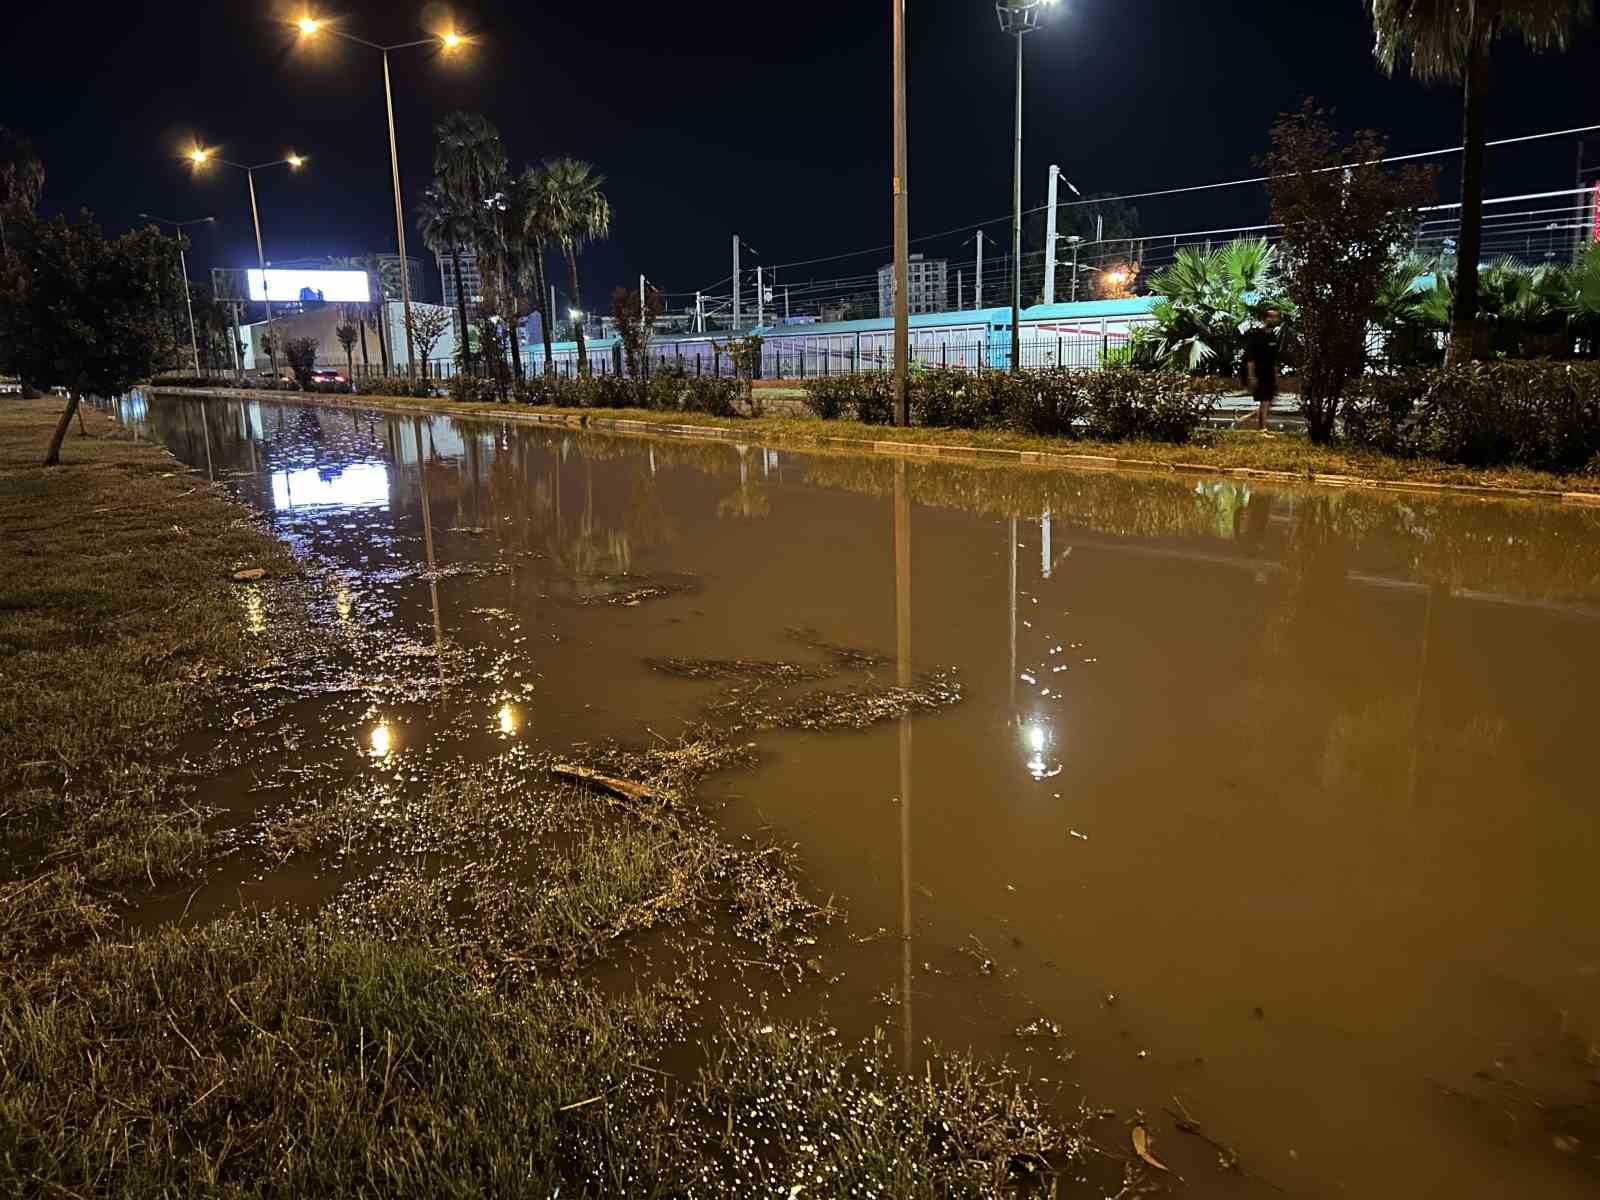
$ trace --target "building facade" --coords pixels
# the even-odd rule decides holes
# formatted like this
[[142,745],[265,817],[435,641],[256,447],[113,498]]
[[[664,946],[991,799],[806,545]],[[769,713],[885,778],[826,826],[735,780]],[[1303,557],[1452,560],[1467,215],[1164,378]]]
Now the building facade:
[[[923,254],[911,254],[908,263],[908,306],[911,314],[939,313],[948,308],[947,284],[948,264],[946,259],[927,259]],[[878,272],[879,316],[883,318],[893,317],[894,311],[894,265],[890,264],[880,268]]]
[[[483,302],[482,281],[476,254],[464,251],[459,254],[459,263],[461,278],[461,289],[465,296],[468,323],[475,323],[481,315]],[[454,262],[449,254],[439,256],[443,303],[454,314],[458,314],[456,281],[454,275]]]
[[[400,287],[398,266],[400,259],[399,254],[386,253],[376,255],[379,266],[381,283],[385,300],[402,300]],[[408,255],[406,261],[411,300],[427,302],[431,301],[432,295],[427,285],[427,273],[422,259]]]

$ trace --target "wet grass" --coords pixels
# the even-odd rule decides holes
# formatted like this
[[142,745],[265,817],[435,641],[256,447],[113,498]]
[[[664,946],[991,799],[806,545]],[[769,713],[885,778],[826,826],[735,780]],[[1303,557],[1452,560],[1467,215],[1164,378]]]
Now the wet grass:
[[939,669],[921,677],[909,686],[864,685],[843,689],[818,689],[787,697],[772,695],[760,689],[730,689],[706,707],[708,716],[728,723],[729,733],[736,734],[748,730],[796,729],[806,730],[865,729],[875,724],[912,715],[931,713],[959,702],[963,696],[959,677],[953,669]]
[[779,683],[793,683],[828,678],[834,671],[825,666],[777,661],[725,660],[702,658],[668,657],[664,658],[647,658],[643,661],[647,667],[660,673],[682,678],[715,680],[732,679],[764,680]]
[[6,663],[0,704],[0,878],[39,880],[62,901],[43,918],[23,901],[30,889],[0,891],[0,953],[14,953],[95,928],[109,891],[192,874],[207,854],[204,815],[183,802],[174,765],[163,765],[175,731],[186,724],[207,681],[246,668],[257,652],[242,618],[241,592],[228,578],[237,567],[261,566],[276,574],[294,569],[291,557],[240,508],[188,473],[163,450],[131,441],[96,411],[83,412],[87,436],[69,433],[59,469],[38,468],[61,401],[51,399],[0,402],[0,659]]
[[313,925],[233,919],[190,930],[170,929],[0,974],[0,1189],[9,1194],[156,1196],[217,1194],[438,1196],[981,1196],[1008,1191],[1064,1167],[1081,1174],[1082,1132],[1055,1124],[1012,1074],[961,1058],[938,1059],[914,1077],[893,1070],[884,1041],[850,1048],[822,1029],[737,1017],[716,1036],[696,1079],[676,1079],[652,1063],[682,1016],[680,997],[660,988],[613,1000],[569,980],[539,981],[507,993],[488,989],[463,966],[431,950]]

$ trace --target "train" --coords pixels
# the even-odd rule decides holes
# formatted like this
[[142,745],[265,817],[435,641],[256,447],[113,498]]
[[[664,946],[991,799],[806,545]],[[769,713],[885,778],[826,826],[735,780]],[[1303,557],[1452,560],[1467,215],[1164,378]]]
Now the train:
[[[1028,370],[1051,368],[1092,369],[1103,364],[1109,354],[1126,345],[1138,328],[1154,324],[1152,296],[1032,306],[1021,311],[1021,367]],[[797,379],[891,368],[893,364],[893,318],[834,322],[794,321],[755,326],[741,333],[763,338],[759,378]],[[1006,307],[917,315],[910,317],[910,355],[913,365],[926,368],[1010,370],[1013,351],[1012,309]],[[732,374],[733,367],[725,346],[734,333],[653,334],[648,353],[653,368],[680,369],[691,374]],[[614,334],[586,340],[585,353],[593,373],[617,373],[623,369],[621,341]],[[575,341],[556,342],[552,349],[558,372],[576,374],[580,353]],[[541,361],[543,345],[525,344],[525,362]]]

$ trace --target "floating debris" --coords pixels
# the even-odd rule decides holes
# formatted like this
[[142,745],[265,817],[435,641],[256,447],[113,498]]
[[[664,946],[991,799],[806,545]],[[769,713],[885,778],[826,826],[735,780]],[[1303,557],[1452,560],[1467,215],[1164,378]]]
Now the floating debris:
[[766,680],[782,683],[795,683],[829,678],[834,672],[831,667],[778,661],[758,661],[738,659],[718,659],[679,657],[650,657],[643,660],[646,666],[655,671],[676,677],[696,679],[718,679],[741,678]]
[[743,693],[736,690],[708,706],[707,716],[731,721],[731,731],[783,729],[863,729],[880,722],[936,711],[961,701],[962,691],[956,670],[944,667],[925,676],[911,686],[868,686],[839,690],[816,690],[791,699],[769,699],[758,692]]
[[828,654],[839,666],[851,669],[866,670],[894,662],[893,656],[834,643],[823,638],[817,631],[807,628],[790,628],[785,631],[786,636],[813,649]]

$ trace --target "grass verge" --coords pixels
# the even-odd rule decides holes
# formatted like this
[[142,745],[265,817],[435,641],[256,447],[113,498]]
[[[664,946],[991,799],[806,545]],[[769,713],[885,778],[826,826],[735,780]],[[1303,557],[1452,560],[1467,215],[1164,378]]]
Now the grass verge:
[[242,618],[240,590],[228,577],[239,566],[291,569],[291,558],[243,509],[196,480],[159,448],[130,441],[104,414],[83,410],[86,436],[70,431],[58,469],[38,467],[62,402],[51,398],[0,403],[0,711],[0,957],[104,925],[108,891],[189,874],[207,854],[204,815],[184,802],[175,766],[163,760],[176,730],[189,719],[208,679],[245,668],[256,652]]
[[[401,404],[463,415],[503,416],[508,410],[574,419],[619,420],[735,431],[750,441],[839,449],[842,442],[858,442],[866,450],[874,443],[891,442],[927,447],[967,448],[1100,458],[1137,468],[1170,469],[1177,466],[1287,473],[1310,480],[1318,476],[1391,484],[1421,484],[1600,496],[1600,479],[1585,475],[1562,475],[1516,467],[1470,467],[1428,460],[1402,459],[1354,449],[1314,446],[1303,434],[1286,432],[1264,437],[1254,431],[1205,430],[1187,445],[1144,441],[1105,442],[1061,439],[1001,430],[977,430],[870,425],[851,420],[772,415],[750,418],[727,418],[695,413],[636,409],[573,409],[472,404],[439,398],[399,400]],[[383,407],[390,398],[268,393],[261,395],[285,402]]]

